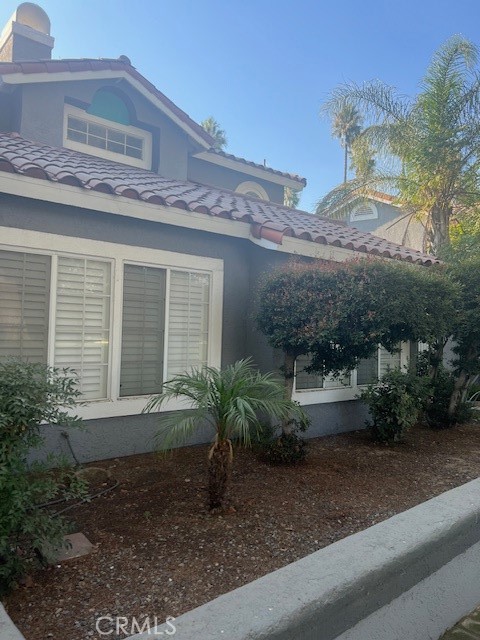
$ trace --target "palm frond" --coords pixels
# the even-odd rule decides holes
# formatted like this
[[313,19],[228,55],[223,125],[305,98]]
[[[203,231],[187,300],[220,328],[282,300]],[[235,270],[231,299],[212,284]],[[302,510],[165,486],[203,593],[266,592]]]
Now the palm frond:
[[324,111],[331,114],[338,112],[346,103],[352,104],[362,115],[366,122],[405,122],[408,118],[411,106],[407,98],[398,94],[394,88],[380,81],[376,80],[360,84],[356,83],[345,83],[336,88],[323,106]]
[[207,411],[202,411],[197,408],[193,409],[184,409],[180,411],[174,411],[161,415],[158,420],[159,424],[159,429],[154,436],[154,439],[159,448],[167,450],[175,446],[185,444],[190,438],[199,426],[206,426],[211,423],[211,419]]
[[298,407],[289,400],[285,400],[283,384],[270,373],[263,374],[256,370],[251,359],[238,361],[222,370],[211,367],[205,367],[183,374],[178,375],[164,385],[162,393],[150,399],[143,412],[160,411],[167,401],[176,398],[183,398],[192,404],[192,408],[175,411],[161,415],[159,419],[161,429],[157,438],[164,448],[186,441],[196,428],[204,425],[208,422],[214,426],[218,441],[236,438],[246,445],[250,442],[251,430],[259,428],[258,414],[265,414],[281,419],[298,414]]

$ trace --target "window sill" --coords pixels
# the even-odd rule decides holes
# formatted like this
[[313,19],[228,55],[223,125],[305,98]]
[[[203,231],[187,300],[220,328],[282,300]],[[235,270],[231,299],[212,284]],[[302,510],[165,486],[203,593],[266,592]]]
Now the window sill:
[[349,387],[347,388],[303,390],[294,390],[292,397],[293,400],[299,402],[300,405],[304,406],[309,405],[330,403],[354,400],[359,392],[359,387]]
[[[120,398],[114,400],[93,400],[79,406],[72,412],[85,420],[89,420],[136,415],[141,414],[150,398],[150,396],[140,396],[136,397]],[[173,399],[163,405],[160,412],[173,411],[191,407],[188,403],[179,399]]]

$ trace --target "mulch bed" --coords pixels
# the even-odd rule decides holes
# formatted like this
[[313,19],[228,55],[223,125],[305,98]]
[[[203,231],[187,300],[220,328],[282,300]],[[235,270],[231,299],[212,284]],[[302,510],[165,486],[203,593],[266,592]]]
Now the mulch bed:
[[[92,554],[38,571],[6,600],[7,611],[28,640],[81,640],[100,637],[94,628],[98,616],[157,617],[159,621],[181,614],[235,588],[480,475],[480,424],[471,424],[444,432],[418,428],[410,434],[408,443],[391,448],[371,444],[366,431],[311,440],[307,462],[294,468],[266,466],[250,451],[236,451],[231,491],[232,507],[222,515],[210,515],[206,509],[206,446],[181,449],[165,457],[148,453],[94,464],[108,469],[120,484],[115,490],[69,512],[75,531],[82,531],[96,547]],[[115,640],[125,636],[112,634],[106,637]]]

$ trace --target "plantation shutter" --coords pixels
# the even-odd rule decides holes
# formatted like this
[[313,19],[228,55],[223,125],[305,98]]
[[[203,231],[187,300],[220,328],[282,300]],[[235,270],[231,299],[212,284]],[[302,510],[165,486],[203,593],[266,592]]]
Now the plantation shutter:
[[124,270],[124,280],[120,392],[121,396],[142,395],[161,392],[163,376],[165,315],[166,270],[126,264]]
[[401,355],[399,351],[391,353],[384,348],[385,347],[380,346],[379,353],[379,375],[381,379],[389,369],[396,369],[400,368],[401,363],[400,358]]
[[302,355],[297,357],[295,366],[296,370],[295,387],[298,390],[303,390],[323,388],[323,377],[317,373],[310,373],[305,371],[305,367],[309,365],[311,361],[311,357],[307,355]]
[[360,360],[357,367],[357,385],[366,385],[374,383],[378,381],[378,347],[375,355],[369,358]]
[[309,373],[304,370],[311,362],[311,357],[308,355],[297,356],[295,368],[296,367],[295,389],[299,390],[320,389],[336,389],[350,386],[351,382],[351,374],[341,375],[328,375],[324,377],[320,374],[315,372]]
[[0,251],[0,358],[4,358],[9,356],[21,358],[29,361],[47,363],[47,349],[51,260],[49,256],[8,251]]
[[199,368],[207,364],[208,354],[208,338],[210,287],[210,277],[205,274],[192,273],[172,270],[170,276],[168,335],[167,379],[193,368]]
[[79,387],[85,399],[103,399],[107,397],[109,346],[111,271],[110,263],[98,260],[76,258],[58,257],[55,341],[55,365],[61,367],[72,367],[79,376]]

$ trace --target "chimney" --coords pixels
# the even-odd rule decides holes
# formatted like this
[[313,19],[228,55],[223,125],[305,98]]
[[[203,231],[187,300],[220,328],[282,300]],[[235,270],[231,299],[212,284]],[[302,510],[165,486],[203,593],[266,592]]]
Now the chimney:
[[16,62],[51,59],[51,53],[54,43],[54,38],[50,36],[50,21],[44,10],[34,3],[24,2],[18,6],[4,28],[0,36],[0,62]]

